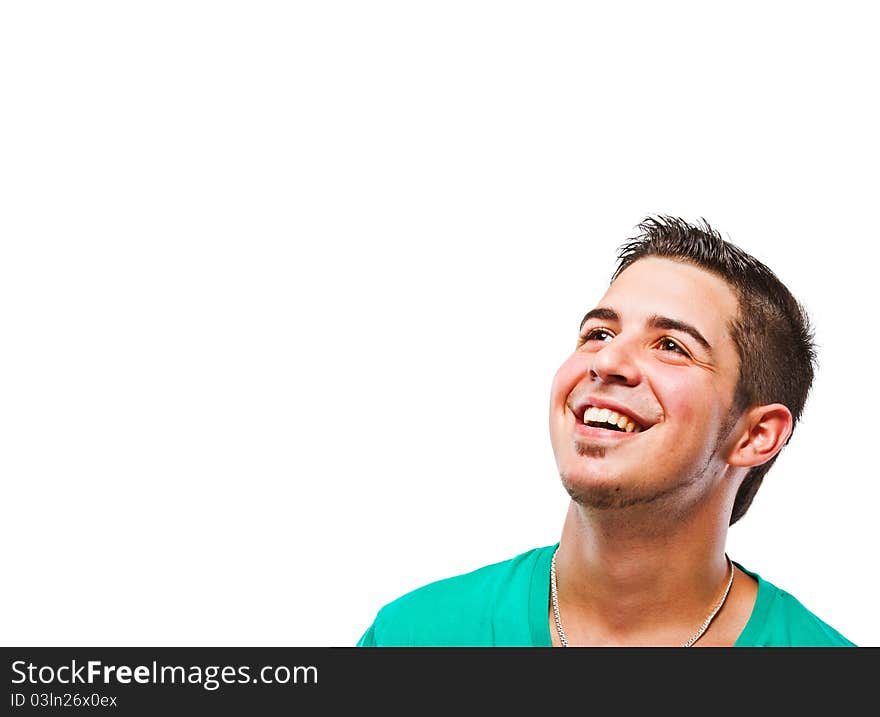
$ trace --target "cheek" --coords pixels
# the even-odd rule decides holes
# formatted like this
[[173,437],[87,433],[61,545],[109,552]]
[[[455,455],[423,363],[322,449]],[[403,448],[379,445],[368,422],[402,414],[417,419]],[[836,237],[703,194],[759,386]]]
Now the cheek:
[[558,405],[564,402],[567,397],[579,380],[583,377],[588,365],[587,359],[574,353],[561,365],[554,376],[551,389],[551,394],[554,405]]
[[[669,372],[662,377],[663,394],[662,401],[665,412],[674,417],[677,422],[684,422],[697,427],[705,427],[708,421],[713,420],[714,407],[718,404],[719,397],[715,395],[715,390],[710,381],[700,382],[695,382],[692,376],[688,376],[683,372]],[[693,435],[700,432],[695,430]]]

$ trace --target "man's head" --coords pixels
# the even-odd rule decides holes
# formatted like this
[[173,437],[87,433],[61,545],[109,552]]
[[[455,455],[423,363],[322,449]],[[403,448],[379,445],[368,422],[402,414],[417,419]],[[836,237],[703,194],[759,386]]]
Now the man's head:
[[[576,350],[556,373],[551,400],[551,439],[562,479],[573,499],[596,507],[621,506],[660,501],[681,505],[681,498],[699,500],[711,490],[711,481],[731,476],[731,470],[747,471],[738,489],[729,523],[733,524],[746,512],[764,476],[801,415],[814,375],[815,350],[806,312],[769,268],[724,239],[707,224],[693,225],[672,217],[647,218],[639,227],[640,233],[622,245],[610,287],[595,309],[584,317]],[[603,405],[632,417],[642,430],[624,431],[611,433],[592,421]]]

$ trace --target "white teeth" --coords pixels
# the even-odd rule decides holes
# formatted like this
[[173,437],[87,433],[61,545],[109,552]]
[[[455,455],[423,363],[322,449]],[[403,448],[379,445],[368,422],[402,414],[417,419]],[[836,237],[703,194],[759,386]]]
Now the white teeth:
[[605,422],[616,426],[626,432],[640,432],[642,429],[626,416],[611,410],[607,409],[590,406],[585,411],[583,418],[583,423],[594,422]]

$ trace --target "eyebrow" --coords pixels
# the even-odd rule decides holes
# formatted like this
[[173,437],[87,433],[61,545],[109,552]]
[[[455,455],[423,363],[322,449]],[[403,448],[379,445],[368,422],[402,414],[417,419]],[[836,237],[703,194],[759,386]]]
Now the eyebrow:
[[[689,335],[695,340],[709,353],[713,353],[712,347],[696,327],[684,321],[655,314],[651,314],[645,323],[652,328],[681,331]],[[579,331],[588,320],[593,319],[616,322],[620,322],[619,314],[615,310],[605,307],[598,307],[588,312],[584,317],[580,325]]]

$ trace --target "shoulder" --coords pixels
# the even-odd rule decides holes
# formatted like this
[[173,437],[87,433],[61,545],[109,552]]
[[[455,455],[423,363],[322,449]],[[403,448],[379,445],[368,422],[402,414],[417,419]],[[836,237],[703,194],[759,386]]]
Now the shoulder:
[[404,594],[380,609],[373,623],[358,643],[362,646],[419,645],[473,645],[490,644],[495,642],[498,622],[503,621],[506,613],[517,614],[517,621],[523,616],[518,613],[526,610],[530,588],[535,570],[545,561],[549,564],[549,555],[556,546],[546,546],[521,553],[512,558],[487,565],[466,573],[435,581]]
[[740,646],[840,647],[855,647],[856,645],[828,623],[815,614],[793,595],[763,578],[759,575],[738,566],[758,581],[758,593],[751,617],[736,644]]

